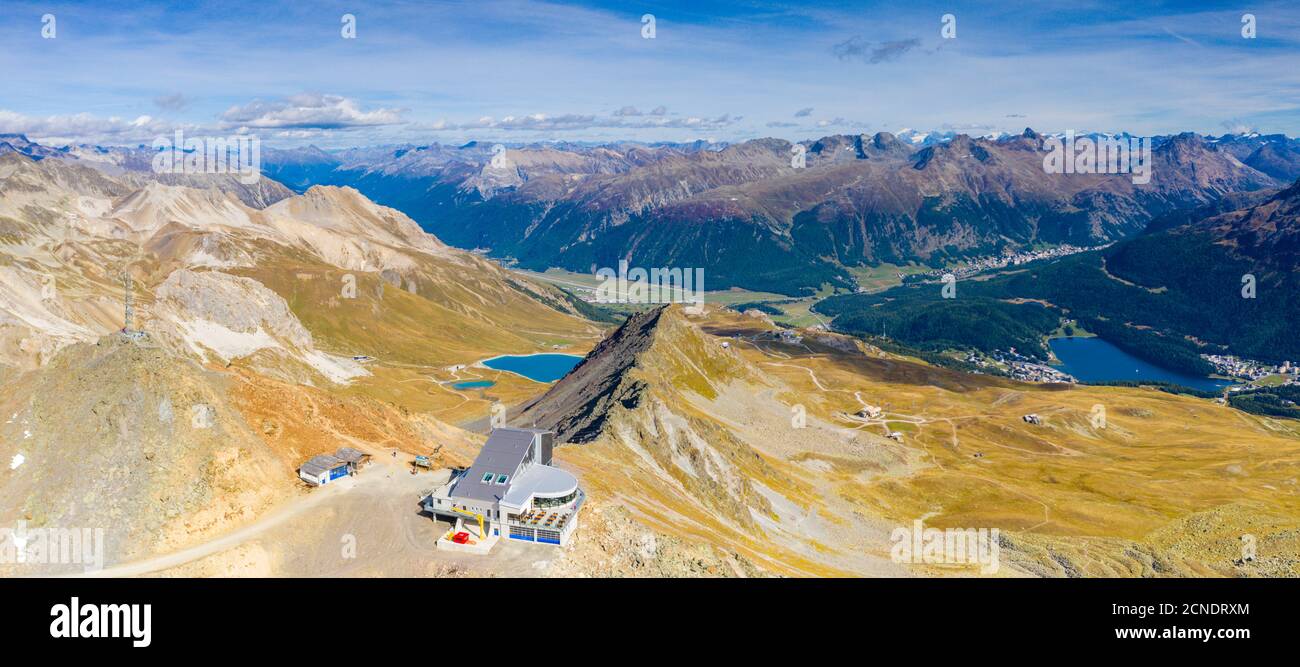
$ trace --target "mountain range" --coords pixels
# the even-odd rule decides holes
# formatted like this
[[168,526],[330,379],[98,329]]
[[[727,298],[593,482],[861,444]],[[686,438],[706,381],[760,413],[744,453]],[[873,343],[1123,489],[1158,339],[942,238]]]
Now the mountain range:
[[[735,144],[533,144],[509,147],[473,142],[456,147],[433,144],[326,151],[315,147],[264,150],[262,182],[251,188],[229,178],[223,186],[249,205],[268,205],[290,194],[279,182],[300,193],[315,185],[351,186],[376,202],[397,208],[452,246],[483,251],[531,270],[555,267],[586,273],[626,260],[633,266],[707,267],[709,288],[737,287],[793,295],[854,288],[853,267],[915,263],[933,265],[1049,244],[1099,245],[1133,235],[1161,217],[1210,205],[1232,195],[1278,188],[1300,178],[1300,141],[1280,135],[1239,134],[1208,137],[1187,133],[1153,138],[1152,182],[1137,186],[1125,175],[1048,174],[1042,167],[1044,136],[1028,129],[1019,135],[973,138],[964,134],[907,132],[907,142],[889,133],[829,136],[796,144],[772,138]],[[152,149],[85,146],[47,148],[18,135],[3,135],[0,151],[77,161],[113,175],[139,177],[149,166]],[[169,174],[153,180],[184,185],[195,177]],[[791,166],[798,150],[803,150],[803,168]]]
[[[585,273],[626,260],[633,266],[707,267],[710,288],[738,287],[795,295],[855,287],[850,268],[916,262],[931,265],[1047,244],[1099,245],[1135,234],[1161,215],[1213,203],[1227,195],[1279,187],[1300,176],[1300,142],[1280,135],[1227,135],[1215,138],[1188,133],[1154,138],[1152,182],[1137,186],[1125,175],[1047,174],[1042,167],[1042,135],[1028,129],[1020,135],[981,139],[959,134],[934,143],[903,141],[891,134],[829,136],[795,145],[780,139],[759,139],[726,146],[534,145],[498,149],[478,143],[455,147],[437,145],[329,152],[313,148],[266,152],[266,173],[298,189],[318,183],[352,186],[379,202],[401,209],[452,246],[481,250],[529,269],[556,267]],[[803,167],[791,166],[797,151],[803,151]]]

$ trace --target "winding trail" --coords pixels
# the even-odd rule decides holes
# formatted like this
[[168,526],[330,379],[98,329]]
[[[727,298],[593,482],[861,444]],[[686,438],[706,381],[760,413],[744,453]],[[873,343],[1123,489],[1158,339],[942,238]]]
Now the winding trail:
[[221,537],[190,548],[164,555],[106,568],[101,571],[64,576],[94,578],[135,577],[180,566],[238,546],[265,532],[301,515],[306,511],[320,504],[326,499],[342,493],[351,488],[350,480],[342,480],[331,485],[320,488],[305,496],[288,501],[247,526]]

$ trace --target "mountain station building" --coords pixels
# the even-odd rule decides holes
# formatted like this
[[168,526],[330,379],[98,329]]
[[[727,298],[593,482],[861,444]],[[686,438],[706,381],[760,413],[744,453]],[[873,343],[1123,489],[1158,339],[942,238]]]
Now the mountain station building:
[[314,486],[322,486],[342,477],[352,475],[369,462],[370,455],[350,447],[341,447],[333,455],[325,454],[314,456],[299,467],[299,478]]
[[478,552],[485,552],[500,538],[562,546],[568,543],[578,526],[578,514],[585,501],[585,495],[572,474],[552,465],[554,433],[550,431],[518,428],[495,428],[473,464],[466,470],[454,471],[450,479],[423,499],[421,506],[430,514],[454,521],[455,527],[448,535],[464,532],[461,527],[467,524],[477,535]]

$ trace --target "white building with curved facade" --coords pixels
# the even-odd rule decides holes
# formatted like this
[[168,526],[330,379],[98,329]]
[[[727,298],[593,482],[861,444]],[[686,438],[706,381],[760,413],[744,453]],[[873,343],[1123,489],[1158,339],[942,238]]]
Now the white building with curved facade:
[[478,536],[478,542],[487,547],[501,538],[562,546],[568,543],[578,524],[578,514],[586,498],[572,474],[551,465],[554,439],[553,432],[535,429],[498,428],[493,431],[471,467],[466,470],[454,472],[448,482],[425,497],[421,504],[430,513],[456,522],[463,521],[477,532],[479,520],[483,525],[483,534]]

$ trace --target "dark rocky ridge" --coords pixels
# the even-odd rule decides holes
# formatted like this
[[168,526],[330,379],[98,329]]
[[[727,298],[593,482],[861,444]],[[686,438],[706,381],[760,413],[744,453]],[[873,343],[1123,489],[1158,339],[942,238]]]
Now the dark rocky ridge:
[[511,421],[515,424],[554,430],[559,442],[580,443],[589,442],[598,436],[611,408],[617,403],[629,408],[636,408],[646,384],[635,380],[625,382],[625,375],[636,365],[638,357],[652,345],[654,331],[666,306],[631,316],[609,336],[600,342],[581,362],[546,393],[524,405]]

